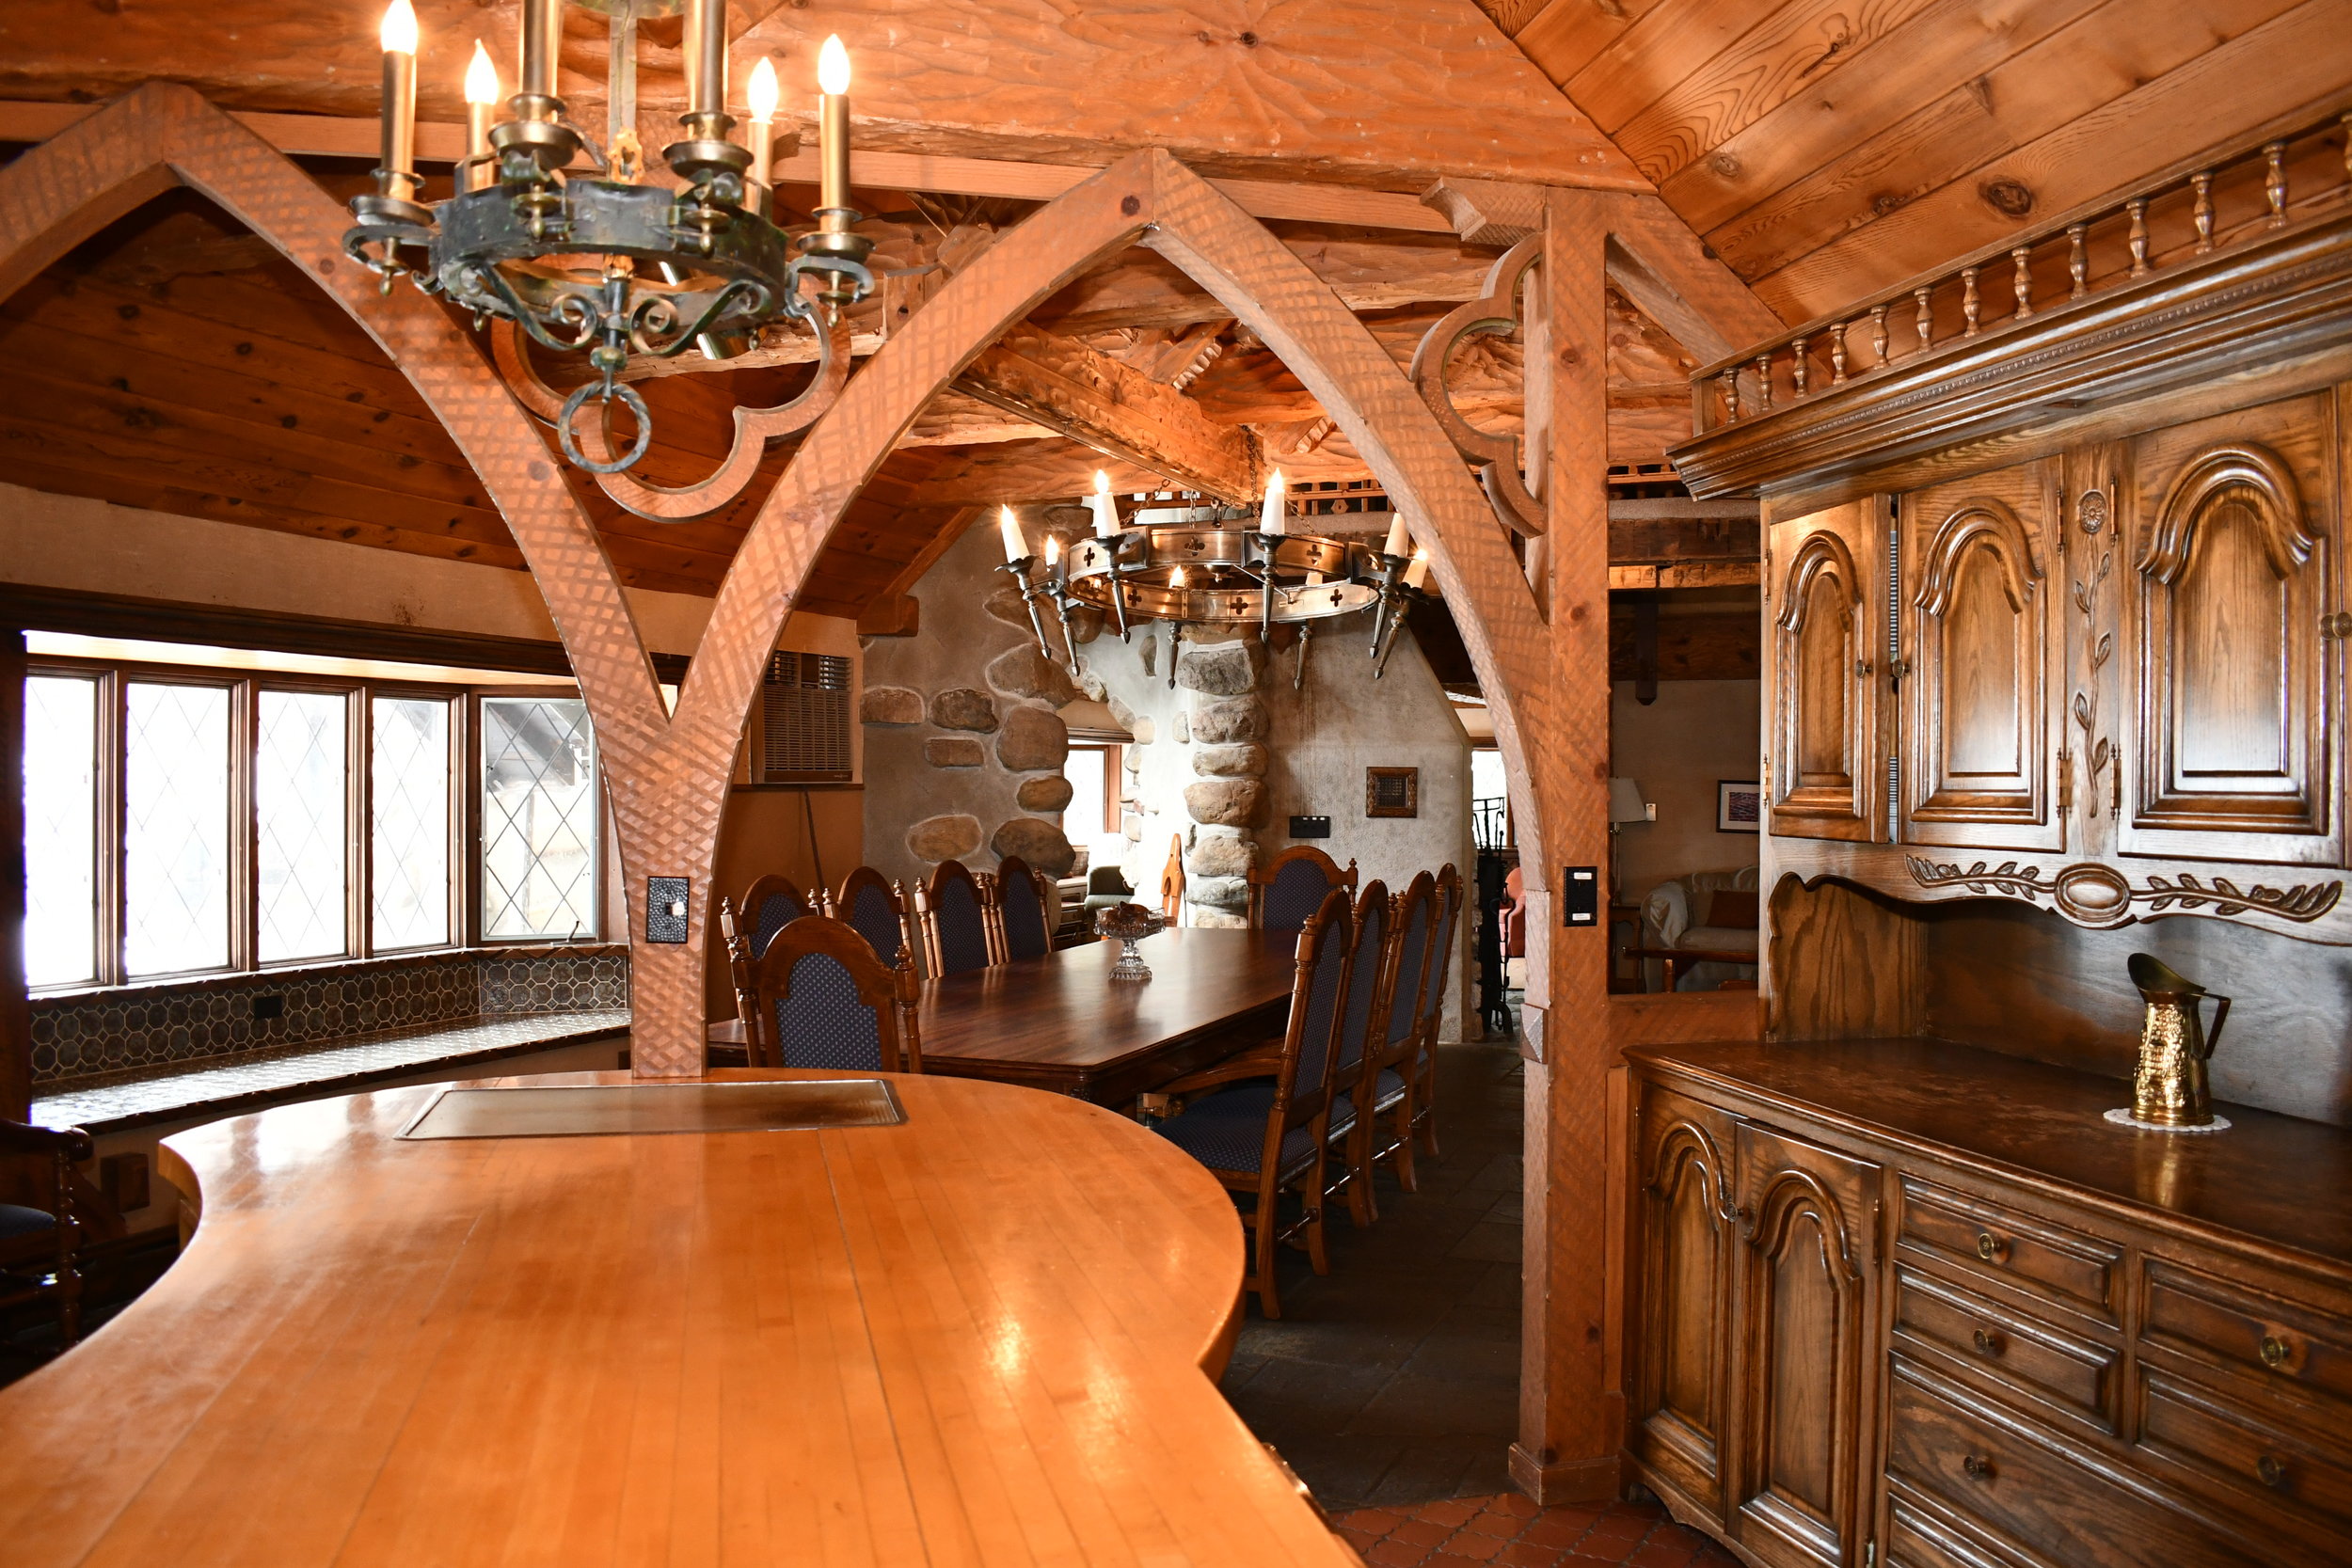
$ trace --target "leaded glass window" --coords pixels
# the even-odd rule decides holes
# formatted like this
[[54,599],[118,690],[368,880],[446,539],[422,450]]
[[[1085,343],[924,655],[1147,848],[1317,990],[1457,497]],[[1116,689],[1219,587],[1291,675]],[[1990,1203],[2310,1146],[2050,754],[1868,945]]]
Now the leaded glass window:
[[440,698],[376,697],[372,703],[372,787],[373,943],[386,951],[445,944],[450,939],[451,703]]
[[485,697],[482,703],[482,797],[483,936],[489,941],[591,935],[596,930],[596,799],[594,745],[585,703],[575,699]]
[[231,858],[230,808],[231,692],[224,687],[132,681],[125,688],[123,751],[123,904],[125,973],[135,976],[226,967],[231,961],[229,874]]
[[254,790],[256,828],[257,952],[263,964],[347,953],[348,837],[348,700],[346,693],[263,690],[257,697]]

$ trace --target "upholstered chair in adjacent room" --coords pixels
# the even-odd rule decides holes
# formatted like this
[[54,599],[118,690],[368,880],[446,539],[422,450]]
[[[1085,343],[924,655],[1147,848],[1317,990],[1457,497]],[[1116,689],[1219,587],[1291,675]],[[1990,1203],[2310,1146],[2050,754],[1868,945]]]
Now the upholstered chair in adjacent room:
[[897,967],[882,963],[866,939],[845,922],[811,915],[781,930],[754,966],[746,1039],[754,1067],[921,1072],[922,1063],[915,1014],[917,985],[909,953]]
[[1437,1048],[1465,893],[1463,879],[1451,862],[1438,872],[1435,883],[1437,905],[1434,940],[1418,1005],[1419,1022],[1418,1063],[1410,1117],[1411,1134],[1431,1158],[1439,1154],[1433,1116],[1437,1090]]
[[1390,983],[1391,1001],[1365,1072],[1359,1102],[1369,1106],[1359,1126],[1349,1158],[1363,1174],[1362,1189],[1373,1213],[1378,1212],[1370,1175],[1382,1160],[1391,1162],[1405,1192],[1417,1191],[1411,1133],[1419,1081],[1422,1035],[1419,1002],[1434,959],[1436,937],[1443,913],[1437,882],[1428,872],[1421,872],[1398,898],[1394,915],[1398,945]]
[[1352,1222],[1359,1227],[1369,1225],[1377,1212],[1372,1201],[1369,1164],[1359,1165],[1354,1157],[1359,1143],[1358,1107],[1372,1075],[1367,1069],[1371,1041],[1383,1037],[1393,975],[1393,904],[1384,883],[1375,879],[1365,885],[1355,903],[1353,947],[1347,1002],[1333,1069],[1334,1100],[1326,1139],[1340,1167],[1329,1179],[1325,1195],[1327,1200],[1345,1196]]
[[1020,857],[1009,857],[1000,862],[995,876],[1004,954],[1007,960],[1041,958],[1052,950],[1055,899],[1053,886],[1042,873],[1033,870]]
[[1358,872],[1353,859],[1343,872],[1327,854],[1314,847],[1301,845],[1283,849],[1263,867],[1254,867],[1248,874],[1248,923],[1251,928],[1278,932],[1296,931],[1319,907],[1326,893],[1336,886],[1353,891],[1358,883]]
[[993,927],[995,917],[993,906],[997,895],[993,879],[979,879],[960,862],[952,859],[939,863],[929,883],[916,885],[915,903],[928,971],[934,978],[984,968],[1002,960]]
[[[1303,1234],[1315,1273],[1329,1271],[1324,1225],[1326,1148],[1334,1085],[1333,1059],[1345,1013],[1351,969],[1353,917],[1345,893],[1334,888],[1299,933],[1288,1026],[1274,1059],[1221,1064],[1167,1086],[1184,1105],[1155,1129],[1208,1168],[1229,1189],[1250,1196],[1242,1218],[1252,1243],[1252,1262],[1243,1289],[1257,1292],[1268,1319],[1280,1316],[1275,1262],[1279,1245]],[[1284,1226],[1279,1198],[1292,1191],[1301,1199],[1300,1218]]]

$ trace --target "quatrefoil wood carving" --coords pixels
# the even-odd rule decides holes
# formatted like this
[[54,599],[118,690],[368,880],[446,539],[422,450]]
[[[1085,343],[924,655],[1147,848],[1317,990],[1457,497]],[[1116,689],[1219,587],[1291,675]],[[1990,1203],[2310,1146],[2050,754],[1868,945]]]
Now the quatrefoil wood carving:
[[1525,538],[1542,534],[1548,526],[1548,510],[1528,490],[1523,470],[1523,438],[1482,431],[1471,425],[1454,407],[1445,381],[1449,363],[1464,339],[1479,336],[1508,336],[1521,327],[1521,298],[1528,273],[1539,259],[1543,236],[1534,234],[1514,245],[1498,260],[1486,279],[1484,295],[1449,312],[1429,329],[1417,348],[1409,371],[1410,378],[1451,442],[1466,457],[1481,465],[1481,478],[1494,508],[1507,527]]

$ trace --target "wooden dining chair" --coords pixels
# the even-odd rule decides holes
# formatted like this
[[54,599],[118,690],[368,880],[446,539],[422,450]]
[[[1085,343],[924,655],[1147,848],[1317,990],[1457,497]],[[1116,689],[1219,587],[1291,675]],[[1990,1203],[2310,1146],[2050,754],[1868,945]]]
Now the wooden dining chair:
[[995,918],[991,907],[995,895],[993,879],[978,879],[958,860],[940,862],[928,884],[916,884],[915,907],[928,973],[936,978],[984,968],[1001,960],[997,937],[992,929]]
[[1395,901],[1393,917],[1398,947],[1389,985],[1391,1001],[1359,1090],[1357,1104],[1370,1107],[1357,1130],[1359,1141],[1351,1150],[1351,1164],[1363,1175],[1362,1191],[1375,1217],[1378,1208],[1370,1175],[1383,1160],[1391,1162],[1405,1192],[1418,1190],[1411,1138],[1417,1089],[1422,1078],[1420,1001],[1441,913],[1436,881],[1426,871],[1418,874]]
[[1248,874],[1248,924],[1251,929],[1273,931],[1296,931],[1319,906],[1327,891],[1339,886],[1352,892],[1358,886],[1358,871],[1353,859],[1343,872],[1326,852],[1312,846],[1295,845],[1279,852],[1263,868],[1252,867]]
[[1052,951],[1054,894],[1050,880],[1017,856],[1002,859],[995,873],[998,924],[1002,936],[1002,950],[1005,960],[1041,958]]
[[[1244,1291],[1256,1291],[1268,1319],[1280,1317],[1275,1264],[1279,1245],[1302,1236],[1316,1274],[1328,1273],[1324,1216],[1326,1148],[1335,1080],[1331,1063],[1345,1016],[1354,921],[1345,894],[1335,889],[1298,934],[1289,1022],[1275,1060],[1223,1063],[1168,1085],[1167,1092],[1184,1101],[1183,1109],[1154,1129],[1204,1165],[1225,1186],[1252,1199],[1241,1217],[1251,1241],[1252,1271],[1245,1277]],[[1285,1227],[1279,1202],[1285,1191],[1299,1196],[1300,1217]]]
[[756,959],[778,932],[790,923],[807,915],[819,912],[817,902],[806,896],[794,881],[780,874],[761,875],[750,884],[736,906],[739,920],[749,927],[746,936],[752,958]]
[[912,906],[902,884],[894,884],[870,865],[861,865],[845,876],[836,894],[827,895],[821,913],[847,923],[861,933],[885,963],[895,963],[902,947],[912,955],[921,950]]
[[1170,851],[1164,867],[1160,884],[1161,913],[1168,926],[1173,927],[1181,925],[1184,906],[1185,876],[1183,860],[1184,844],[1182,834],[1172,835]]
[[1326,1143],[1337,1161],[1325,1191],[1326,1203],[1344,1196],[1354,1226],[1367,1227],[1377,1214],[1371,1198],[1370,1169],[1356,1158],[1360,1131],[1357,1106],[1367,1102],[1363,1091],[1373,1076],[1367,1067],[1370,1042],[1384,1036],[1394,955],[1392,901],[1383,882],[1375,879],[1365,885],[1355,903],[1347,1004],[1333,1068],[1334,1097]]
[[34,1157],[50,1164],[50,1198],[46,1207],[0,1203],[0,1308],[48,1297],[56,1307],[63,1348],[70,1348],[80,1339],[83,1282],[78,1263],[82,1224],[74,1203],[72,1165],[92,1156],[91,1135],[80,1128],[61,1129],[0,1120],[0,1157]]
[[752,1067],[916,1072],[923,1070],[915,1006],[919,989],[910,950],[901,948],[897,965],[882,963],[865,937],[844,922],[817,914],[795,922],[777,934],[754,967],[751,1005],[745,1012],[748,1053]]
[[1439,1155],[1434,1122],[1437,1070],[1437,1047],[1464,893],[1463,879],[1451,862],[1440,870],[1434,882],[1438,904],[1431,956],[1418,1009],[1420,1016],[1419,1069],[1412,1098],[1411,1134],[1432,1159]]

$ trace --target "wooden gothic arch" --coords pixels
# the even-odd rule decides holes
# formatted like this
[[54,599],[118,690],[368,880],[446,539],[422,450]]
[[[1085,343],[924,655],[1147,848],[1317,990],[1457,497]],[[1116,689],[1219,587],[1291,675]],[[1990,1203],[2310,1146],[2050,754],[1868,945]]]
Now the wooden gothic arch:
[[[573,499],[534,421],[463,329],[437,304],[406,287],[385,293],[339,249],[347,216],[298,166],[189,88],[151,82],[0,170],[0,299],[92,233],[177,183],[199,190],[282,251],[367,330],[424,399],[480,476],[520,546],[564,644],[596,723],[620,843],[631,931],[635,1069],[641,1077],[697,1076],[702,1071],[705,968],[717,834],[738,738],[769,652],[831,531],[919,413],[974,357],[1048,296],[1105,256],[1141,243],[1183,269],[1274,349],[1344,430],[1425,543],[1490,702],[1505,763],[1529,807],[1517,824],[1525,854],[1545,866],[1553,690],[1548,631],[1502,526],[1414,386],[1331,291],[1257,221],[1163,150],[1134,154],[1056,198],[964,268],[840,389],[761,507],[724,579],[675,713],[667,712],[627,597],[593,526]],[[687,877],[693,887],[686,943],[644,942],[646,877]]]

